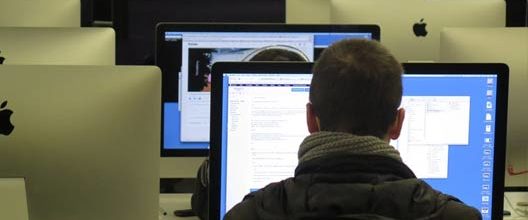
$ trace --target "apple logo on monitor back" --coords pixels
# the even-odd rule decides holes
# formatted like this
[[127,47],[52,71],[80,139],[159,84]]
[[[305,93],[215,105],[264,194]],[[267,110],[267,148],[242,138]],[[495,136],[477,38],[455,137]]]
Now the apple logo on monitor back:
[[4,101],[0,106],[0,134],[6,135],[6,136],[11,134],[11,133],[14,129],[14,127],[10,120],[10,118],[13,113],[13,111],[9,109],[5,108],[7,107],[7,101]]
[[[4,57],[0,56],[0,64],[4,64],[3,63],[5,59]],[[1,54],[1,50],[0,52]]]
[[427,23],[423,22],[424,20],[424,18],[422,18],[419,22],[415,23],[414,23],[413,27],[413,31],[415,35],[415,36],[420,37],[425,37],[428,33],[426,29],[426,27]]

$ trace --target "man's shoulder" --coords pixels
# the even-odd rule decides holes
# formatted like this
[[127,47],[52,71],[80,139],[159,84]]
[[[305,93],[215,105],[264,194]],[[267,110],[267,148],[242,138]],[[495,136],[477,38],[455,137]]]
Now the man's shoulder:
[[244,200],[236,205],[231,209],[228,211],[224,217],[224,220],[228,220],[233,219],[233,220],[240,219],[255,219],[258,215],[256,210],[256,206],[254,200],[251,198]]
[[443,210],[440,214],[438,219],[460,219],[477,220],[481,220],[482,218],[481,214],[477,209],[467,205],[459,201],[457,201],[451,200],[446,203]]
[[[259,210],[267,212],[271,212],[268,214],[275,216],[275,218],[279,218],[283,214],[284,208],[280,206],[286,201],[281,201],[281,198],[285,198],[285,185],[289,182],[291,182],[293,178],[289,178],[278,182],[271,183],[259,190],[248,194],[243,198],[243,200],[227,212],[224,219],[228,220],[233,219],[258,219],[259,214]],[[259,205],[256,204],[258,200]]]
[[428,193],[418,193],[424,195],[428,194],[432,196],[424,196],[424,198],[428,198],[432,202],[437,204],[436,211],[432,213],[431,219],[437,219],[441,220],[446,219],[457,219],[478,220],[482,219],[481,213],[475,208],[467,205],[457,198],[451,195],[445,194],[433,188],[423,180],[416,179],[416,181],[424,191],[428,191]]

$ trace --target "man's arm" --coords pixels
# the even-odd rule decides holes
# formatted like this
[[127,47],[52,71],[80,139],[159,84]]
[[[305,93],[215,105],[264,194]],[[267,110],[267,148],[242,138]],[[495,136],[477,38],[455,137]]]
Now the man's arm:
[[475,220],[482,220],[482,216],[480,212],[476,209],[472,207],[465,205],[465,204],[454,201],[449,201],[446,205],[440,217],[440,219],[454,219]]
[[256,211],[256,206],[253,197],[252,197],[244,199],[245,200],[240,203],[235,206],[230,210],[228,211],[224,217],[224,220],[237,220],[254,219],[258,219],[258,217]]

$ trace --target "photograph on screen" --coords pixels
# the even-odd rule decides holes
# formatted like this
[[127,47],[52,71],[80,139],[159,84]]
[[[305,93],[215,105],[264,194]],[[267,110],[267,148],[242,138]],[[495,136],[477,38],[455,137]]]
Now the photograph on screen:
[[225,61],[241,61],[256,49],[250,48],[191,48],[188,53],[189,53],[188,65],[189,69],[188,74],[188,92],[210,92],[211,75],[210,76],[212,64],[216,62]]

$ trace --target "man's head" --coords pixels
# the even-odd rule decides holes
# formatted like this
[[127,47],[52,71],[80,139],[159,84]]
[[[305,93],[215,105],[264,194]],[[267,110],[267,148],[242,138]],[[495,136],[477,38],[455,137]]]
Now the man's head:
[[403,70],[400,64],[389,51],[376,41],[364,40],[343,40],[332,45],[321,54],[314,67],[310,93],[310,102],[307,106],[308,126],[311,133],[318,131],[334,131],[351,133],[357,135],[370,135],[379,137],[383,139],[396,139],[399,135],[403,121],[404,113],[403,109],[398,110],[402,96],[402,83],[401,79]]

